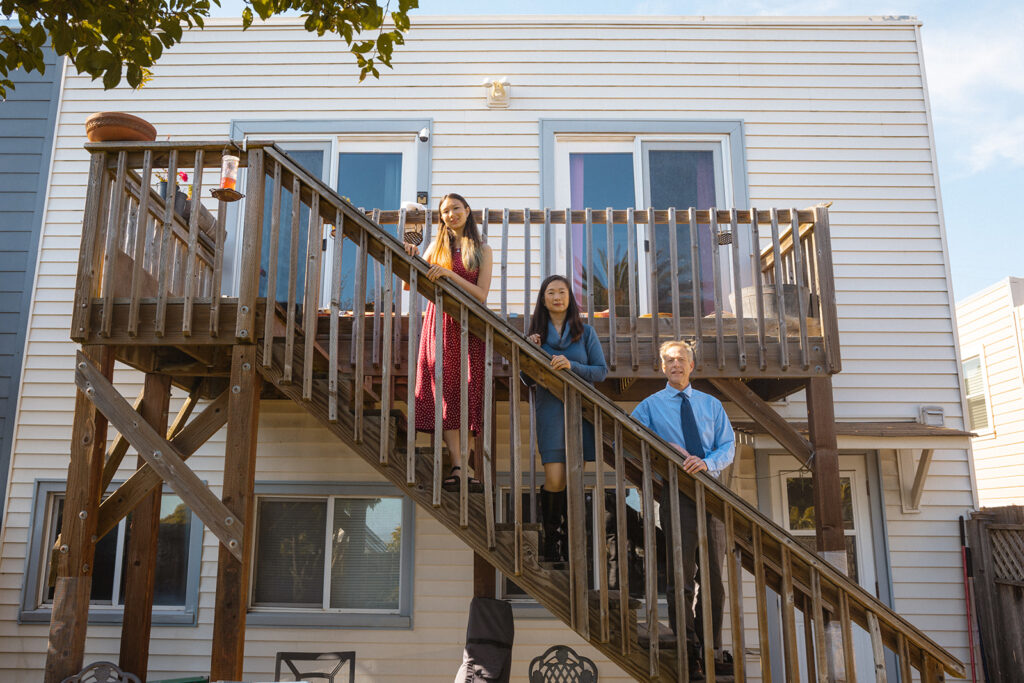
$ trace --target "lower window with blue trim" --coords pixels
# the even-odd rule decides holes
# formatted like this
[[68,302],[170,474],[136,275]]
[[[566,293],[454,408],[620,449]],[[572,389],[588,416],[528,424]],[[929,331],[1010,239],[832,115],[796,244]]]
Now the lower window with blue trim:
[[414,511],[411,501],[388,484],[288,484],[257,484],[256,514],[249,616],[247,622],[252,625],[324,626],[366,628],[407,628],[411,626],[412,522]]
[[[165,489],[161,496],[160,516],[155,574],[153,623],[157,625],[195,625],[203,525],[178,496]],[[53,564],[57,541],[63,521],[66,483],[62,481],[37,481],[33,515],[31,548],[19,616],[22,622],[49,622],[54,594],[50,568]],[[89,618],[91,623],[118,623],[122,620],[127,570],[126,555],[131,532],[131,514],[97,542],[93,565]]]

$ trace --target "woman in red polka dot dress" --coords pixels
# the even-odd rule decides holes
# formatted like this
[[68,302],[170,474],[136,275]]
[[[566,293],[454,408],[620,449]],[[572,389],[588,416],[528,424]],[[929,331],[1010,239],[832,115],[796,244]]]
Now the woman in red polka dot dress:
[[[486,302],[490,284],[493,259],[490,247],[483,243],[468,203],[461,195],[451,193],[443,196],[439,211],[440,223],[437,236],[426,250],[424,257],[431,266],[427,276],[432,282],[444,278],[481,302]],[[442,483],[446,491],[458,490],[462,448],[460,442],[461,360],[461,322],[443,313],[442,422],[443,438],[451,457],[452,469]],[[437,357],[435,339],[435,307],[433,301],[428,301],[420,337],[415,395],[415,429],[433,434],[435,426],[435,361]],[[469,430],[476,435],[482,428],[483,381],[485,345],[481,339],[471,334],[468,341],[469,362],[468,407]],[[477,478],[469,478],[470,491],[481,491],[482,486]],[[415,245],[405,245],[411,256],[419,252]]]

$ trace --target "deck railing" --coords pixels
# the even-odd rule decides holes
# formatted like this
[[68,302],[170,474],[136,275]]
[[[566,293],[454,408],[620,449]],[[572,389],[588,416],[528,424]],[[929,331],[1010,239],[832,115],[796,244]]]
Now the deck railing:
[[[536,228],[551,239],[562,234],[565,257],[549,267],[573,277],[581,308],[601,339],[612,376],[658,377],[658,346],[668,338],[688,338],[695,343],[698,376],[758,378],[809,377],[838,372],[841,367],[827,209],[821,206],[810,209],[752,210],[684,209],[652,210],[476,210],[474,216],[497,256],[493,275],[500,314],[525,331],[543,274],[534,274],[535,259],[545,245],[534,244]],[[128,334],[137,335],[141,301],[156,300],[155,334],[166,333],[167,300],[180,298],[185,302],[180,332],[189,337],[200,314],[214,336],[220,328],[221,284],[226,236],[226,203],[217,202],[212,213],[205,208],[207,188],[216,187],[222,143],[154,143],[147,145],[95,146],[83,238],[100,233],[104,240],[83,239],[72,335],[78,341],[87,337],[92,296],[103,299],[98,334],[110,335],[115,298],[131,301]],[[311,189],[301,187],[302,201],[292,202],[293,181],[272,179],[273,170],[266,184],[249,183],[243,225],[252,225],[257,212],[270,216],[270,226],[263,226],[263,255],[246,252],[254,237],[242,227],[235,237],[241,246],[238,337],[263,336],[254,329],[255,299],[268,295],[282,305],[298,297],[310,325],[320,304],[302,284],[302,274],[310,268],[321,269],[323,225],[337,222],[326,206],[308,204]],[[361,301],[338,292],[340,321],[345,337],[366,327],[352,312],[373,308],[386,287],[377,270],[350,274],[361,278]],[[418,225],[429,243],[438,215],[428,208],[421,212],[368,210],[374,222],[400,235]],[[372,369],[379,368],[382,318],[373,321]],[[245,169],[265,152],[262,143],[250,143],[247,153],[238,151]],[[522,274],[512,274],[510,242],[523,244]],[[403,318],[401,287],[390,286],[391,311]],[[191,197],[185,201],[175,172],[191,171]],[[402,344],[408,326],[394,325],[393,344]],[[170,189],[161,194],[150,188],[158,173]],[[649,258],[639,259],[637,245],[643,243]],[[522,300],[513,306],[509,297],[513,290]],[[316,191],[321,195],[332,190],[321,183]],[[197,312],[196,301],[210,309]],[[332,269],[339,288],[341,275]],[[795,225],[800,239],[792,240]]]
[[[153,143],[147,146],[121,145],[119,151],[96,150],[91,156],[78,272],[72,316],[72,338],[80,341],[89,337],[94,304],[100,307],[98,336],[109,338],[113,324],[115,299],[127,299],[130,304],[127,323],[128,335],[138,335],[142,301],[155,305],[155,314],[146,320],[160,337],[167,329],[167,303],[174,298],[185,302],[179,328],[186,337],[192,334],[196,302],[202,300],[210,316],[210,333],[216,335],[226,234],[224,205],[222,201],[215,217],[202,205],[203,173],[212,167],[220,169],[220,147],[171,143]],[[178,171],[192,171],[190,197],[178,185]],[[152,188],[159,169],[166,169],[161,177],[166,188],[163,194]]]
[[[626,488],[636,488],[640,501],[644,546],[655,547],[655,503],[665,485],[696,502],[701,576],[709,576],[708,513],[723,524],[725,535],[725,579],[728,584],[727,628],[736,657],[736,680],[746,680],[744,583],[754,586],[761,676],[768,680],[773,654],[768,646],[770,590],[781,596],[783,657],[788,679],[826,679],[837,671],[854,680],[854,633],[859,627],[870,636],[875,670],[860,675],[885,680],[885,649],[895,653],[907,681],[913,667],[928,681],[940,681],[943,671],[963,676],[963,665],[929,638],[713,478],[685,473],[677,450],[630,418],[618,405],[574,375],[551,370],[547,354],[523,338],[521,327],[509,323],[507,306],[494,313],[445,280],[428,281],[426,261],[406,255],[401,241],[378,225],[388,214],[365,216],[275,146],[250,144],[244,159],[248,177],[234,338],[226,343],[258,343],[265,372],[278,378],[279,386],[332,426],[344,426],[357,448],[372,446],[378,469],[417,500],[565,622],[635,676],[686,680],[686,647],[662,652],[656,635],[647,647],[639,642],[628,587]],[[428,457],[418,455],[415,429],[391,430],[394,408],[404,408],[406,426],[415,424],[414,364],[409,363],[403,395],[397,392],[396,362],[401,282],[411,290],[407,356],[414,357],[418,342],[421,295],[461,323],[459,373],[463,387],[468,383],[468,343],[472,334],[485,344],[483,426],[474,447],[468,433],[468,391],[460,392],[462,462],[469,463],[474,449],[483,481],[482,501],[469,494],[464,466],[456,504],[442,489],[441,396],[435,396],[433,447]],[[521,373],[562,398],[565,403],[569,545],[568,586],[560,591],[559,575],[543,569],[527,551],[522,482],[526,463],[533,458],[520,439]],[[108,254],[119,248],[121,218],[103,221],[103,205],[119,206],[132,163],[156,163],[156,155],[177,149],[177,162],[203,168],[218,144],[94,148],[73,333],[87,338],[90,306],[106,307],[114,293]],[[814,287],[824,330],[835,307],[826,303],[826,280],[831,280],[826,213],[823,208],[811,211],[686,212],[698,264],[701,226],[735,237],[746,227],[751,244],[759,244],[759,225],[770,224],[775,283]],[[337,228],[332,252],[326,254],[338,274],[346,251],[355,250],[355,281],[351,344],[342,344],[340,279],[322,283],[320,242],[325,223]],[[609,548],[601,532],[588,538],[585,481],[589,472],[601,492],[609,482],[615,489],[614,514],[596,504],[595,529],[603,529],[610,513],[616,536],[618,594],[610,591]],[[793,364],[813,361],[813,335],[801,326],[789,347],[784,289],[776,293],[779,363],[794,349]],[[705,331],[702,310],[690,318],[706,355],[721,364],[726,331],[716,268],[713,337]],[[183,310],[199,301],[202,279],[195,275],[204,248],[191,223],[185,248]],[[277,292],[276,282],[288,282],[285,300],[260,295],[263,239],[277,245],[283,219],[291,222],[288,253],[269,253],[265,293]],[[503,548],[497,518],[498,466],[511,482],[511,547]],[[643,569],[645,624],[659,623],[656,563],[648,560]],[[788,222],[800,235],[799,224],[813,223],[817,231],[812,248],[801,238],[792,243],[793,272],[779,266],[788,256],[780,226]],[[757,350],[759,357],[772,355],[770,324],[758,291],[756,329]],[[509,401],[510,444],[499,450],[495,442],[498,392]],[[677,587],[683,585],[678,498],[669,507]],[[623,220],[635,229],[636,213],[573,212],[567,221]],[[583,460],[583,429],[594,429],[601,456],[591,465]],[[331,292],[327,331],[320,334],[318,303],[325,286]],[[375,330],[370,355],[381,371],[376,379],[365,376],[369,326]],[[135,261],[154,262],[146,247],[160,242],[136,239]],[[656,224],[679,225],[677,212],[646,214]],[[500,212],[501,240],[506,243],[515,212]],[[306,258],[299,260],[299,223],[306,212]],[[710,618],[704,622],[707,662],[713,658]],[[566,225],[566,214],[539,212],[551,225]],[[495,365],[508,363],[507,383],[495,382]],[[289,216],[279,216],[285,188],[293,199]],[[209,256],[218,264],[223,241],[218,233]],[[270,191],[270,226],[264,225],[264,191]],[[167,277],[157,296],[178,292]],[[426,333],[441,347],[441,324]],[[837,345],[823,354],[836,353],[829,370],[839,369]],[[710,614],[709,593],[700,591],[705,614]],[[374,270],[380,271],[375,292],[367,285]],[[104,202],[113,170],[113,202]],[[444,362],[438,358],[436,384],[440,388]],[[796,612],[803,612],[805,628],[798,634]],[[676,600],[677,622],[682,624],[682,600]],[[694,283],[694,301],[701,301],[701,284]],[[595,577],[588,574],[588,556],[594,558]],[[764,256],[750,263],[760,273]],[[498,276],[507,283],[507,260]],[[490,227],[495,213],[481,215]],[[681,323],[677,317],[664,321],[670,327]],[[673,314],[681,295],[673,293]],[[800,638],[807,656],[799,658]],[[627,344],[637,343],[630,329]]]
[[[691,338],[695,344],[698,367],[713,375],[724,372],[789,374],[791,368],[800,374],[837,373],[841,368],[827,207],[807,209],[759,210],[678,209],[658,210],[529,210],[475,210],[474,217],[498,255],[495,273],[503,318],[520,316],[508,303],[510,239],[520,239],[526,256],[516,289],[524,292],[520,329],[527,329],[536,291],[544,275],[533,276],[533,227],[540,226],[543,235],[562,234],[565,258],[549,269],[572,277],[581,309],[604,342],[610,370],[622,364],[635,371],[644,366],[658,371],[658,345],[669,338]],[[438,223],[437,212],[427,208],[423,211],[378,211],[370,214],[377,223],[402,235],[411,226],[422,226],[426,238]],[[647,292],[646,313],[642,313],[637,230],[646,225],[646,269],[642,275]],[[615,231],[625,231],[625,258],[615,257]],[[794,249],[790,235],[794,224],[801,225],[801,238]],[[779,268],[773,268],[773,253],[785,254]],[[761,250],[761,236],[766,234],[770,244]],[[594,282],[597,272],[603,272],[605,282]],[[691,275],[693,263],[699,264],[697,276]],[[668,244],[659,246],[658,235]]]

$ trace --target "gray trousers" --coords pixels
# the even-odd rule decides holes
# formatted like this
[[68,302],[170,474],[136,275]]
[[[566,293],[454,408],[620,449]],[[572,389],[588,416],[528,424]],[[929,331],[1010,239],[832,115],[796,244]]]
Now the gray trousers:
[[[707,589],[710,596],[713,645],[717,650],[722,647],[721,636],[723,613],[724,587],[722,581],[722,566],[724,558],[724,546],[717,532],[721,522],[707,514],[709,565],[708,577],[699,576],[697,517],[695,501],[676,491],[680,502],[681,538],[684,585],[684,610],[686,639],[689,647],[700,649],[703,633],[699,633],[695,627],[694,597],[696,584],[700,584],[701,591]],[[662,489],[660,516],[666,544],[667,570],[667,599],[670,625],[673,632],[678,634],[676,620],[675,603],[676,599],[671,506],[672,492],[666,484]]]

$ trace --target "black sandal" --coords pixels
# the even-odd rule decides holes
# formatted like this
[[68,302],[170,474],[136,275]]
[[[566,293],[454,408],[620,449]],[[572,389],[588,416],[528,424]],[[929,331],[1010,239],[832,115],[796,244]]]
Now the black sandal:
[[461,482],[460,475],[456,473],[462,468],[460,466],[453,466],[450,471],[449,475],[442,480],[442,489],[451,492],[459,492]]
[[[453,466],[450,471],[449,475],[442,481],[442,487],[445,491],[456,492],[460,491],[461,478],[457,471],[461,471],[461,466]],[[483,484],[477,478],[470,476],[468,479],[468,492],[477,493],[483,492]]]

